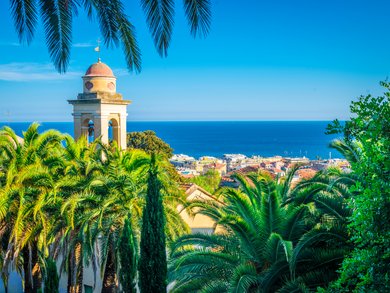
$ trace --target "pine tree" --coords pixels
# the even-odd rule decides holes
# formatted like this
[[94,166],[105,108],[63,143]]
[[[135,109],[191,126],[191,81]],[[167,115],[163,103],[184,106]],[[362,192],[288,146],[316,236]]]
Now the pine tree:
[[128,217],[125,221],[121,237],[119,243],[120,269],[120,283],[122,287],[122,291],[126,293],[133,293],[137,292],[136,287],[137,261],[137,249],[129,218]]
[[59,291],[59,279],[57,271],[57,269],[55,261],[51,259],[47,259],[46,264],[46,272],[44,284],[44,293],[58,293]]
[[140,264],[139,268],[140,280],[140,287],[141,293],[159,293],[166,292],[167,282],[167,267],[165,235],[165,222],[162,198],[161,193],[160,195],[161,184],[157,176],[158,173],[155,156],[153,153],[152,156],[149,172],[146,200],[146,205],[144,209],[143,214],[140,249]]

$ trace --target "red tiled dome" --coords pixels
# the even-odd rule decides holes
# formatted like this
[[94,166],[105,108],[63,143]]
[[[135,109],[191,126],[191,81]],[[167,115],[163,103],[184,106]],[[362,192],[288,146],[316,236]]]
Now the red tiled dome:
[[99,61],[99,62],[92,64],[87,70],[85,74],[85,76],[99,76],[110,77],[114,77],[113,71],[110,68],[110,67],[103,63]]

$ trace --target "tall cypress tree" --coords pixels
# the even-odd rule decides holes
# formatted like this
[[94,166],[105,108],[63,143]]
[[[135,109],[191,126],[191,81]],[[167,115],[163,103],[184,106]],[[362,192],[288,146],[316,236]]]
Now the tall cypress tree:
[[119,242],[120,273],[120,283],[122,287],[122,291],[126,293],[133,293],[137,292],[136,287],[137,260],[137,250],[136,243],[131,227],[130,220],[127,218],[125,221],[122,233]]
[[156,164],[156,159],[153,153],[149,171],[147,192],[146,199],[146,204],[143,213],[141,237],[140,250],[140,254],[139,276],[141,293],[161,293],[166,292],[167,286],[167,265],[166,252],[165,223],[165,219],[161,193],[160,194],[161,184],[157,176],[158,172]]

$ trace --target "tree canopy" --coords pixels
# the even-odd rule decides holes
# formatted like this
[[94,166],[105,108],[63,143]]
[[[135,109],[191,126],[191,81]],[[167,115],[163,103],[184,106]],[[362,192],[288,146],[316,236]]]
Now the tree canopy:
[[173,153],[173,149],[167,143],[157,136],[155,132],[151,130],[147,130],[140,132],[131,132],[127,134],[127,144],[128,148],[139,149],[144,151],[149,154],[155,153],[157,154],[161,154],[168,158],[172,157]]
[[221,176],[219,172],[215,170],[209,169],[205,174],[193,177],[189,181],[196,184],[200,186],[206,190],[211,193],[214,193],[219,187],[221,180]]
[[361,96],[358,100],[351,103],[352,118],[344,124],[336,120],[328,128],[328,133],[343,133],[344,139],[335,146],[350,158],[353,172],[357,179],[353,189],[358,194],[349,200],[348,204],[353,211],[350,220],[349,229],[355,249],[343,262],[341,278],[334,285],[336,292],[390,292],[390,186],[389,182],[390,174],[390,83],[382,82],[385,91],[383,96],[375,97],[371,95]]

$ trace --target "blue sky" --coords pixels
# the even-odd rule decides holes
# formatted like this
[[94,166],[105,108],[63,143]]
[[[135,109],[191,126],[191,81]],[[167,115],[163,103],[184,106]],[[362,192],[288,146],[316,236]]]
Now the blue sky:
[[[311,0],[284,0],[274,1],[252,0],[213,0],[213,21],[210,35],[205,39],[192,39],[182,11],[182,1],[177,1],[176,25],[168,57],[162,60],[155,50],[138,1],[127,1],[127,12],[137,29],[138,40],[143,54],[143,71],[139,74],[128,73],[121,49],[102,49],[102,60],[113,69],[118,78],[117,85],[118,91],[133,102],[128,108],[129,120],[325,120],[349,118],[349,101],[362,94],[380,94],[379,81],[388,78],[390,71],[390,40],[388,36],[390,1],[386,0],[358,1],[342,0],[315,1]],[[97,60],[93,49],[100,34],[96,23],[90,23],[82,13],[75,19],[71,62],[68,73],[60,76],[52,67],[45,45],[43,30],[39,25],[34,42],[29,47],[18,44],[9,11],[9,1],[1,1],[0,36],[0,121],[71,121],[71,107],[65,100],[75,98],[82,89],[81,77],[89,65]]]

